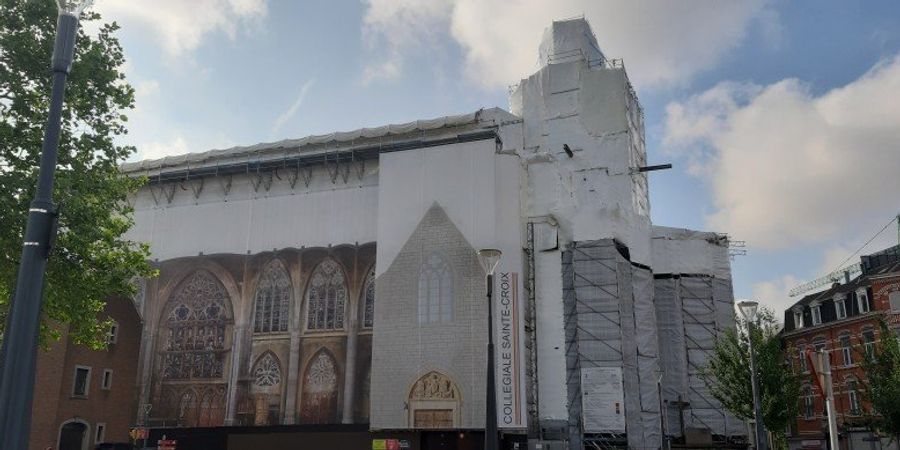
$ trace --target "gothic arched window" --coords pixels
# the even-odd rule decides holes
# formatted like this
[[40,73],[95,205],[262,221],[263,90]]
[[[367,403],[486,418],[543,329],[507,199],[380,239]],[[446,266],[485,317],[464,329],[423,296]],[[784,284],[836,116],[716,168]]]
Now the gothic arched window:
[[292,288],[289,276],[283,265],[276,260],[266,266],[261,276],[255,296],[254,333],[287,332],[289,320],[289,306],[291,302],[291,296]]
[[369,272],[365,282],[364,297],[363,324],[363,328],[372,328],[374,321],[375,286],[375,277],[374,266]]
[[337,395],[338,383],[336,365],[335,361],[326,351],[321,350],[309,362],[303,382],[302,392],[301,421],[305,423],[333,423],[337,417]]
[[418,284],[418,323],[426,323],[451,321],[453,317],[452,273],[445,259],[441,254],[434,252],[429,255],[422,264]]
[[226,326],[229,322],[228,306],[230,299],[223,285],[208,271],[197,271],[183,281],[168,303],[164,316],[166,341],[163,347],[163,379],[168,380],[179,380],[220,378],[223,374]]
[[255,386],[259,388],[267,388],[279,385],[281,382],[281,371],[279,363],[272,353],[268,352],[259,358],[252,372]]
[[329,330],[342,329],[344,325],[344,312],[347,296],[347,290],[344,273],[336,262],[329,258],[320,263],[313,272],[307,292],[307,330]]

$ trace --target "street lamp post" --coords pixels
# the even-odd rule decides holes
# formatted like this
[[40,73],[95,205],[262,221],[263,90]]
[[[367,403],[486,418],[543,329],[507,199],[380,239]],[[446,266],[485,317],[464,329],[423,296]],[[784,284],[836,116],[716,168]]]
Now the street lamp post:
[[768,444],[761,411],[761,396],[755,359],[755,351],[752,338],[753,334],[753,326],[755,322],[757,314],[758,303],[754,301],[746,300],[738,303],[739,310],[747,323],[747,327],[749,347],[752,391],[754,410],[756,441],[756,446],[757,450],[768,450]]
[[484,450],[498,450],[498,435],[496,405],[496,395],[494,357],[492,299],[494,271],[500,260],[502,252],[496,249],[481,249],[477,253],[480,262],[486,273],[488,317],[487,374],[485,432]]
[[56,229],[57,212],[52,200],[52,194],[61,124],[61,117],[66,81],[73,60],[80,13],[90,4],[90,0],[75,2],[57,0],[59,12],[52,62],[52,87],[48,119],[44,133],[39,176],[35,196],[30,205],[14,295],[7,319],[0,359],[0,448],[7,450],[27,450],[34,391],[34,380],[42,298],[46,265],[52,239]]

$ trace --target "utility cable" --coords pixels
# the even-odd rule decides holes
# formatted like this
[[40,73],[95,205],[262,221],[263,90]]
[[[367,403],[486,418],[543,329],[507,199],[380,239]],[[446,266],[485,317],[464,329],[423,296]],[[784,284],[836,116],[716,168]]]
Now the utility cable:
[[889,221],[885,224],[883,228],[874,235],[864,244],[858,249],[839,264],[837,266],[832,272],[836,271],[843,267],[845,263],[858,254],[875,239],[889,227],[893,222],[897,221],[900,216],[895,216]]

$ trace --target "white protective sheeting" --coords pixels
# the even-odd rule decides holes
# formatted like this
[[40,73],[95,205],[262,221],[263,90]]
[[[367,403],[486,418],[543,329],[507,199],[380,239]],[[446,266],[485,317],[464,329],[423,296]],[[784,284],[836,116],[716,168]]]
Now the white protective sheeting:
[[723,279],[731,279],[731,272],[727,237],[719,233],[699,231],[653,225],[651,229],[652,233],[652,266],[655,274],[703,274],[710,275]]
[[[236,161],[245,161],[249,158],[262,161],[284,157],[286,151],[303,151],[303,147],[311,147],[306,153],[314,154],[332,152],[342,145],[357,143],[361,144],[374,140],[380,140],[387,143],[400,141],[415,137],[416,133],[427,132],[471,125],[493,127],[505,123],[517,121],[517,117],[499,108],[488,108],[465,114],[445,116],[433,119],[419,120],[398,124],[393,124],[370,128],[362,128],[345,132],[337,132],[321,135],[313,135],[295,139],[288,139],[270,143],[266,143],[171,156],[163,158],[122,164],[119,168],[126,173],[155,171],[168,168],[210,166]],[[336,148],[312,148],[333,145]]]
[[[561,251],[539,251],[535,252],[536,324],[537,358],[539,413],[540,420],[567,420],[566,397],[565,344],[563,324],[562,280]],[[536,235],[540,224],[535,224]]]
[[585,59],[593,61],[599,61],[604,59],[603,54],[589,25],[585,20],[580,18],[571,20],[555,21],[545,31],[539,49],[541,66],[561,62],[571,59]]

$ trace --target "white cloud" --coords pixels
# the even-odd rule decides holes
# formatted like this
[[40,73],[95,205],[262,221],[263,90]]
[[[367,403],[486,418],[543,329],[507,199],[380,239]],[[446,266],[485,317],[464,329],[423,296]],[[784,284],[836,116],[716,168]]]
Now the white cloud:
[[231,39],[235,39],[240,28],[252,25],[267,15],[267,0],[167,0],[145,1],[123,0],[99,0],[93,8],[103,16],[104,21],[114,20],[127,27],[148,29],[160,43],[169,57],[179,57],[191,52],[199,46],[207,35],[216,32],[222,32]]
[[440,29],[446,27],[445,23],[452,9],[453,0],[433,0],[429,1],[411,0],[365,0],[367,8],[363,21],[363,36],[369,52],[373,53],[375,61],[367,65],[363,71],[363,82],[367,84],[377,79],[393,79],[400,75],[403,65],[403,52],[420,46],[424,43],[434,44],[436,38],[440,33]]
[[137,147],[138,151],[136,155],[136,160],[157,159],[172,155],[178,155],[188,153],[189,148],[187,143],[183,136],[176,136],[174,139],[168,142],[153,141],[140,143]]
[[775,314],[779,321],[783,320],[782,317],[783,311],[800,298],[791,298],[788,294],[791,289],[803,282],[792,275],[786,275],[775,279],[757,283],[752,286],[753,299],[759,302],[761,306],[771,309]]
[[278,116],[273,124],[272,131],[273,134],[280,130],[283,125],[295,115],[297,111],[303,103],[307,95],[309,90],[315,84],[315,79],[311,79],[303,84],[297,97],[294,101],[288,108],[288,109]]
[[880,63],[854,82],[819,95],[812,94],[806,85],[795,79],[787,79],[765,87],[734,83],[723,83],[705,92],[668,106],[665,141],[668,150],[694,161],[695,173],[703,174],[710,183],[716,212],[707,218],[709,226],[746,241],[750,247],[777,249],[834,241],[861,245],[857,236],[869,237],[900,209],[900,178],[896,175],[900,162],[900,104],[895,100],[900,88],[900,57]]
[[624,59],[632,79],[638,87],[683,83],[697,73],[710,68],[742,41],[751,23],[759,19],[763,33],[779,33],[777,16],[766,9],[767,0],[725,1],[610,0],[606,1],[590,0],[441,0],[426,2],[411,0],[366,0],[367,9],[364,21],[364,35],[371,48],[387,48],[379,56],[391,62],[391,67],[401,67],[404,53],[418,46],[421,42],[448,30],[464,52],[466,76],[487,88],[514,84],[535,69],[542,32],[552,21],[582,15],[591,23],[600,45],[607,57]]

